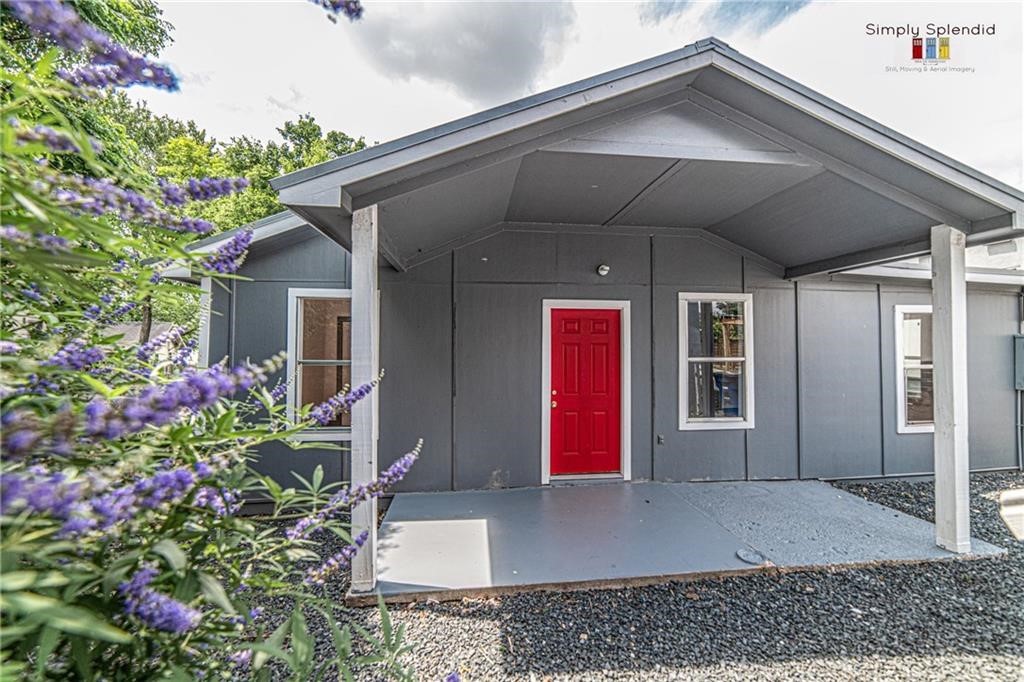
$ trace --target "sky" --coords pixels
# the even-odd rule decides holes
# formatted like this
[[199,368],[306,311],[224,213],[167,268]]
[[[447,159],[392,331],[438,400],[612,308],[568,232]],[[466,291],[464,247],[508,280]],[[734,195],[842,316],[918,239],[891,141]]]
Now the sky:
[[[1024,2],[915,3],[838,1],[701,2],[696,0],[668,0],[661,2],[382,2],[366,0],[363,20],[330,22],[323,11],[306,0],[251,1],[243,2],[161,2],[165,18],[174,25],[174,43],[161,56],[181,78],[181,91],[173,94],[135,88],[130,93],[158,112],[194,120],[219,140],[241,135],[276,140],[276,126],[309,112],[327,129],[338,129],[372,143],[383,142],[487,108],[681,47],[702,37],[716,36],[753,59],[931,147],[1019,188],[1024,180]],[[995,25],[995,35],[951,35],[949,71],[899,71],[911,65],[911,36],[873,35],[867,26],[918,28],[924,38],[929,23],[941,26]]]

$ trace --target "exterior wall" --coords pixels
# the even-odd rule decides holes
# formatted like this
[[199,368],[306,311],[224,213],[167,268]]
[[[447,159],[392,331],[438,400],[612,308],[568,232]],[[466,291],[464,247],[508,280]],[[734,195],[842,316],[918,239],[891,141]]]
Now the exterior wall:
[[[349,288],[349,255],[345,250],[309,229],[303,233],[288,233],[287,238],[259,244],[238,273],[247,280],[230,280],[223,286],[213,283],[209,362],[214,363],[225,357],[233,364],[247,360],[261,361],[285,349],[287,342],[287,294],[290,287]],[[342,480],[348,477],[348,456],[339,450],[317,449],[293,449],[282,443],[270,443],[261,447],[255,468],[272,476],[284,485],[298,484],[289,472],[294,471],[307,478],[318,464],[323,466],[326,480]],[[283,371],[269,380],[271,386],[284,375]]]
[[[381,362],[387,373],[379,391],[381,467],[424,438],[423,456],[397,490],[406,491],[536,485],[540,484],[542,299],[615,299],[631,301],[632,471],[633,479],[694,480],[817,478],[919,474],[932,470],[931,434],[897,434],[893,306],[930,302],[930,283],[843,277],[794,283],[779,279],[752,261],[696,236],[580,234],[572,232],[503,232],[402,273],[381,270]],[[756,428],[750,430],[678,431],[678,292],[753,293]],[[325,238],[313,235],[307,240],[254,253],[241,273],[254,280],[234,282],[232,295],[214,284],[210,358],[261,359],[285,347],[287,290],[290,286],[348,288],[348,254]],[[971,468],[1016,467],[1011,335],[1018,329],[1018,291],[1009,287],[968,286]],[[304,474],[320,462],[331,479],[348,477],[347,457],[337,451],[297,450],[277,445],[263,449],[260,468],[286,482],[292,469]],[[594,273],[600,262],[612,267],[606,278]]]
[[[418,435],[425,438],[424,455],[399,490],[435,490],[534,485],[540,484],[542,299],[548,298],[618,299],[631,301],[632,471],[633,479],[712,480],[857,477],[924,473],[931,470],[931,434],[896,434],[894,304],[930,302],[930,285],[845,278],[812,280],[795,284],[778,278],[748,259],[693,236],[588,234],[565,232],[502,232],[400,275],[390,270],[382,280],[382,364],[389,373],[381,390],[381,460],[405,451]],[[755,428],[750,430],[678,431],[678,292],[750,292],[754,295]],[[972,469],[1016,467],[1010,337],[1017,327],[1017,292],[1010,288],[969,286]],[[594,273],[600,262],[612,267],[607,278]]]

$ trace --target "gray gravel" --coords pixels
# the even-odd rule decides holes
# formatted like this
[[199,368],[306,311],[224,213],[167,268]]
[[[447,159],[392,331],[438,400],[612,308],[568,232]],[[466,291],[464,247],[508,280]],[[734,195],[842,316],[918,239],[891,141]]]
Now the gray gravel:
[[[998,516],[995,500],[998,490],[1024,486],[1024,473],[978,474],[971,479],[973,535],[1011,550],[1007,558],[838,571],[716,579],[621,590],[526,594],[490,599],[393,607],[392,620],[406,625],[408,638],[418,644],[410,659],[419,679],[438,680],[457,669],[465,680],[715,679],[826,680],[877,679],[954,680],[1024,680],[1024,544],[1013,541]],[[843,489],[922,518],[931,519],[932,485],[926,482],[883,482],[840,485]],[[355,610],[352,617],[371,626],[377,618],[371,610]],[[329,590],[340,600],[347,585],[336,581]]]

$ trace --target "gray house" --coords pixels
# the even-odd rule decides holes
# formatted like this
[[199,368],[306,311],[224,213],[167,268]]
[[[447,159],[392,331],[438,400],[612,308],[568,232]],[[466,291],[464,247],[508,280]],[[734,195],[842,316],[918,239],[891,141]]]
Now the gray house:
[[[250,279],[208,288],[213,314],[204,328],[204,357],[261,358],[288,348],[289,405],[312,402],[387,370],[376,399],[358,406],[351,418],[303,437],[351,445],[351,451],[267,449],[261,465],[283,476],[322,463],[332,477],[366,481],[422,437],[422,456],[398,491],[435,491],[543,485],[585,479],[692,481],[877,477],[936,473],[937,543],[962,552],[968,539],[967,471],[1021,467],[1020,396],[1014,385],[1013,336],[1022,332],[1022,273],[965,268],[965,247],[1006,242],[1022,235],[1023,192],[947,158],[711,40],[299,171],[273,181],[289,211],[254,224],[254,246],[241,274]],[[368,550],[353,566],[353,590],[372,590],[376,581],[375,553]],[[372,528],[376,508],[366,504],[353,521]],[[890,263],[930,253],[926,269]],[[225,234],[198,247],[214,249]]]

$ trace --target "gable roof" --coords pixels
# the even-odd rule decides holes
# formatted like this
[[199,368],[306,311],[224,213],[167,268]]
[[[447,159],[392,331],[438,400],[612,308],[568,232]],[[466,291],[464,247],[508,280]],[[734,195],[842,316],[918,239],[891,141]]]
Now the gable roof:
[[308,223],[289,210],[285,210],[250,223],[215,234],[192,242],[186,246],[186,250],[201,253],[206,253],[215,250],[218,246],[244,231],[252,231],[252,244],[308,226]]
[[671,228],[702,230],[760,256],[789,278],[839,270],[926,253],[929,226],[944,223],[965,231],[971,244],[1019,236],[1024,193],[880,124],[760,64],[712,37],[669,53],[494,108],[277,178],[272,183],[283,203],[322,232],[347,248],[352,211],[375,203],[380,207],[382,256],[401,270],[513,223],[586,224],[622,229]]
[[279,190],[369,161],[467,129],[500,119],[519,112],[659,67],[679,62],[705,52],[717,52],[768,78],[786,86],[818,103],[879,133],[996,188],[1009,193],[1024,201],[1024,191],[1004,183],[865,116],[740,53],[718,38],[708,37],[673,51],[507,103],[377,145],[283,175],[271,180],[272,189]]

